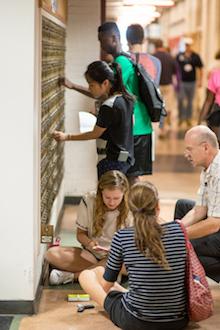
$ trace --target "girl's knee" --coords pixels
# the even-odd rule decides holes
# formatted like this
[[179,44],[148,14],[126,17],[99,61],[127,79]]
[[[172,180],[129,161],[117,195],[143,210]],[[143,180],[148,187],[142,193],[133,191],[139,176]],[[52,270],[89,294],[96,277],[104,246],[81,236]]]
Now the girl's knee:
[[82,283],[86,283],[90,277],[92,273],[92,270],[85,269],[87,270],[82,270],[84,271],[80,272],[78,279],[78,280],[81,286],[82,285],[84,284]]
[[98,277],[103,276],[104,272],[104,267],[100,265],[101,266],[98,266],[94,268],[93,269],[94,272]]
[[57,247],[52,247],[47,250],[45,254],[45,259],[50,263],[54,258],[57,254],[60,254],[60,248],[59,246]]

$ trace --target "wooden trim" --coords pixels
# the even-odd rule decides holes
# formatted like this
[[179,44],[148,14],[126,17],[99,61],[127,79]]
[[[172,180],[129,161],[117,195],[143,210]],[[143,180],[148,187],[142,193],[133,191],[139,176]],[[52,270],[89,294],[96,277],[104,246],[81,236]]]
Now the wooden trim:
[[54,0],[56,5],[56,9],[52,4],[53,4],[53,0],[39,0],[39,7],[43,9],[49,13],[51,15],[55,17],[59,20],[66,24],[67,22],[68,13],[67,10],[68,6],[67,1],[69,0]]
[[66,24],[58,19],[58,18],[54,16],[50,13],[46,11],[46,10],[42,8],[41,11],[41,15],[52,21],[54,23],[55,23],[60,26],[64,28],[65,30],[66,28]]
[[101,0],[101,24],[103,24],[106,20],[106,0]]

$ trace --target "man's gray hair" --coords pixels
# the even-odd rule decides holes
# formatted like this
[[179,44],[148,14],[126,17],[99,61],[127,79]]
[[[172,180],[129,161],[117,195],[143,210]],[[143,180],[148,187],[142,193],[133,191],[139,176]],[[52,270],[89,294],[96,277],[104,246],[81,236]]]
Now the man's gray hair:
[[214,148],[219,149],[219,146],[217,138],[215,134],[211,129],[206,126],[202,125],[192,127],[190,130],[188,130],[186,134],[192,135],[198,142],[199,143],[203,142],[207,142],[209,144]]

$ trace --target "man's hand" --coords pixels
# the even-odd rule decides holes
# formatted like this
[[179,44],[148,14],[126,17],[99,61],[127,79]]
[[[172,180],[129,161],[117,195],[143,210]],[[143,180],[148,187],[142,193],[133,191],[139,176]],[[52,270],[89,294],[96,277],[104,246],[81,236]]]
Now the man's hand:
[[190,239],[196,239],[202,237],[208,236],[209,235],[214,234],[220,230],[220,218],[219,218],[210,217],[206,219],[198,222],[186,228],[189,238]]
[[204,206],[197,205],[192,208],[181,220],[186,228],[206,218],[207,216],[207,208],[208,207]]
[[68,134],[67,136],[67,134],[60,131],[55,131],[52,133],[52,137],[57,141],[66,141],[67,139]]

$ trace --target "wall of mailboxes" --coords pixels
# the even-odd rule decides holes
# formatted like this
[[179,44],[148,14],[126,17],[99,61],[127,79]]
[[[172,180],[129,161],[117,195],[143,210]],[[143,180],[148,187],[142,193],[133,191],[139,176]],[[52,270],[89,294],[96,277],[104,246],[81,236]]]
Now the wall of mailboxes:
[[54,200],[59,190],[59,188],[63,178],[64,168],[64,147],[63,143],[58,143],[51,137],[51,133],[55,130],[64,130],[64,87],[59,85],[59,77],[64,76],[65,58],[65,28],[62,27],[46,17],[42,17],[42,66],[41,103],[41,222],[44,224],[48,224],[50,219],[51,211]]

